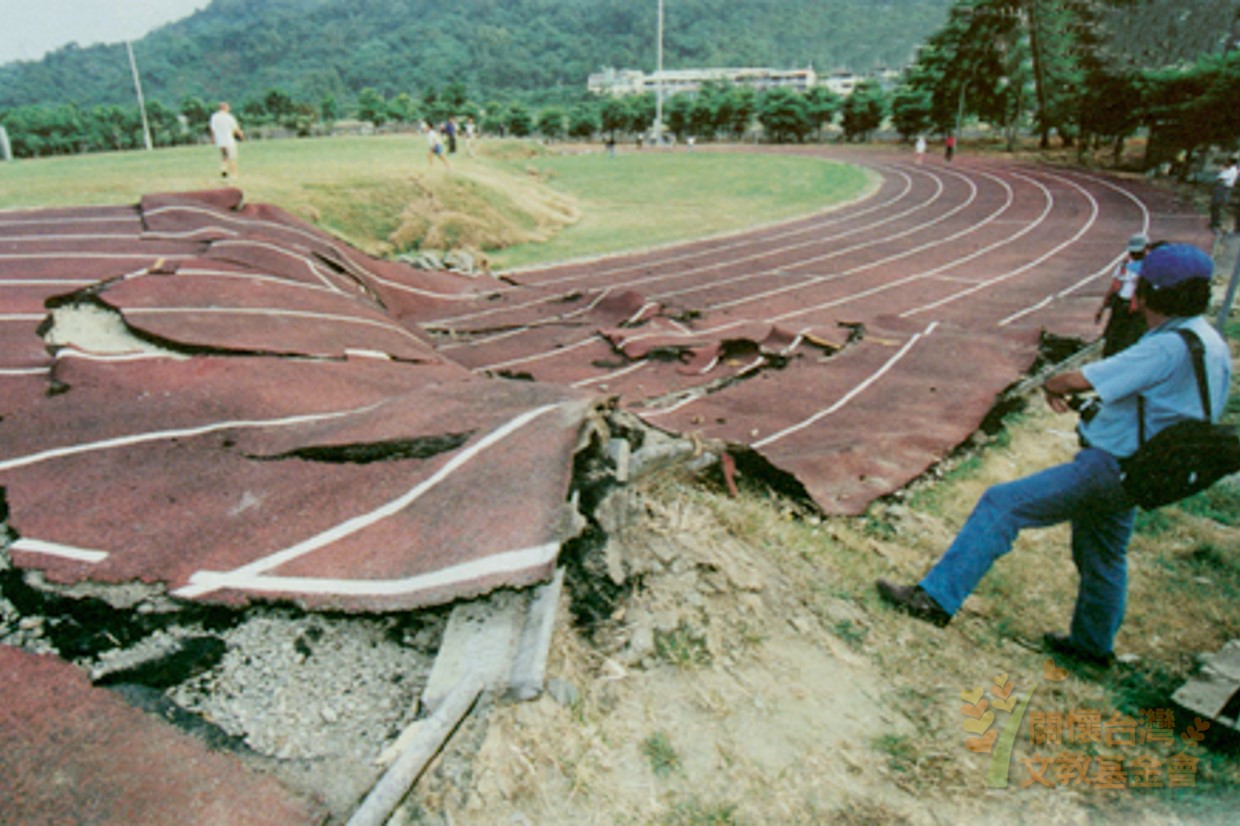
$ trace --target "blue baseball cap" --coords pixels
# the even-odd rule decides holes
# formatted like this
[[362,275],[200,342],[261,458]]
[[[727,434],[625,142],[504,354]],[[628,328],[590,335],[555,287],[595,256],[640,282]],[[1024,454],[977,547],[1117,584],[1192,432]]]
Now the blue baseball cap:
[[1188,244],[1176,243],[1156,247],[1146,255],[1140,269],[1140,278],[1148,283],[1155,289],[1166,289],[1194,279],[1210,280],[1213,274],[1213,260],[1199,248]]

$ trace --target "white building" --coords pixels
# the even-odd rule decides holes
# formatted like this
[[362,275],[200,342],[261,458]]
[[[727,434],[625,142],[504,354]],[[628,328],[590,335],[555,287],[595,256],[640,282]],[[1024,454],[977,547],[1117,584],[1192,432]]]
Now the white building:
[[670,95],[682,92],[697,92],[705,83],[713,81],[751,87],[760,91],[778,87],[787,87],[802,92],[819,84],[816,71],[811,66],[803,69],[744,68],[725,68],[666,70],[649,74],[636,70],[620,70],[605,68],[602,72],[591,74],[588,79],[588,89],[593,93],[618,97],[657,91],[661,83],[665,94]]

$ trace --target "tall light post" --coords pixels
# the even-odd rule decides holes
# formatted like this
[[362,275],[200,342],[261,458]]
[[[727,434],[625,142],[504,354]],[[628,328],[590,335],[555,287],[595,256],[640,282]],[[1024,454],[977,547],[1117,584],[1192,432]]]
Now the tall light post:
[[143,131],[145,147],[149,152],[153,147],[141,85],[131,42],[126,40],[127,51],[132,73],[143,126]]
[[663,95],[664,91],[663,66],[663,39],[664,17],[664,0],[658,0],[657,39],[656,98],[656,117],[654,127],[654,134],[656,145],[661,144],[663,121]]

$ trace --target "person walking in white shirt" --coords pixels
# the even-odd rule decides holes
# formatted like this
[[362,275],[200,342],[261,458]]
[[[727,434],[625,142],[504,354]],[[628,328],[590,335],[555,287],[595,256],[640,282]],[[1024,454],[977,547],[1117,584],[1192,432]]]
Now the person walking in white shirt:
[[237,160],[237,140],[244,140],[244,134],[235,117],[231,114],[229,103],[221,102],[218,109],[212,116],[210,120],[210,129],[214,142],[221,154],[221,178],[236,177],[238,173]]

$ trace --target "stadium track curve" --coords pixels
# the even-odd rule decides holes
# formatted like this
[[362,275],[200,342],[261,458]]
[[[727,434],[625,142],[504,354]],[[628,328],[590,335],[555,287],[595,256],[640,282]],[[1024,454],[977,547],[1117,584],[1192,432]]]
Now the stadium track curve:
[[438,341],[438,352],[476,372],[527,378],[608,393],[652,425],[752,448],[797,479],[826,512],[858,514],[875,498],[905,484],[974,431],[1002,393],[1034,364],[1043,335],[1090,340],[1099,333],[1092,316],[1132,233],[1208,245],[1204,222],[1188,202],[1142,181],[997,157],[958,156],[953,164],[930,158],[919,164],[899,150],[781,149],[859,165],[871,175],[872,188],[858,201],[776,225],[634,253],[509,273],[510,286],[487,292],[481,302],[455,302],[443,313],[415,320]]

